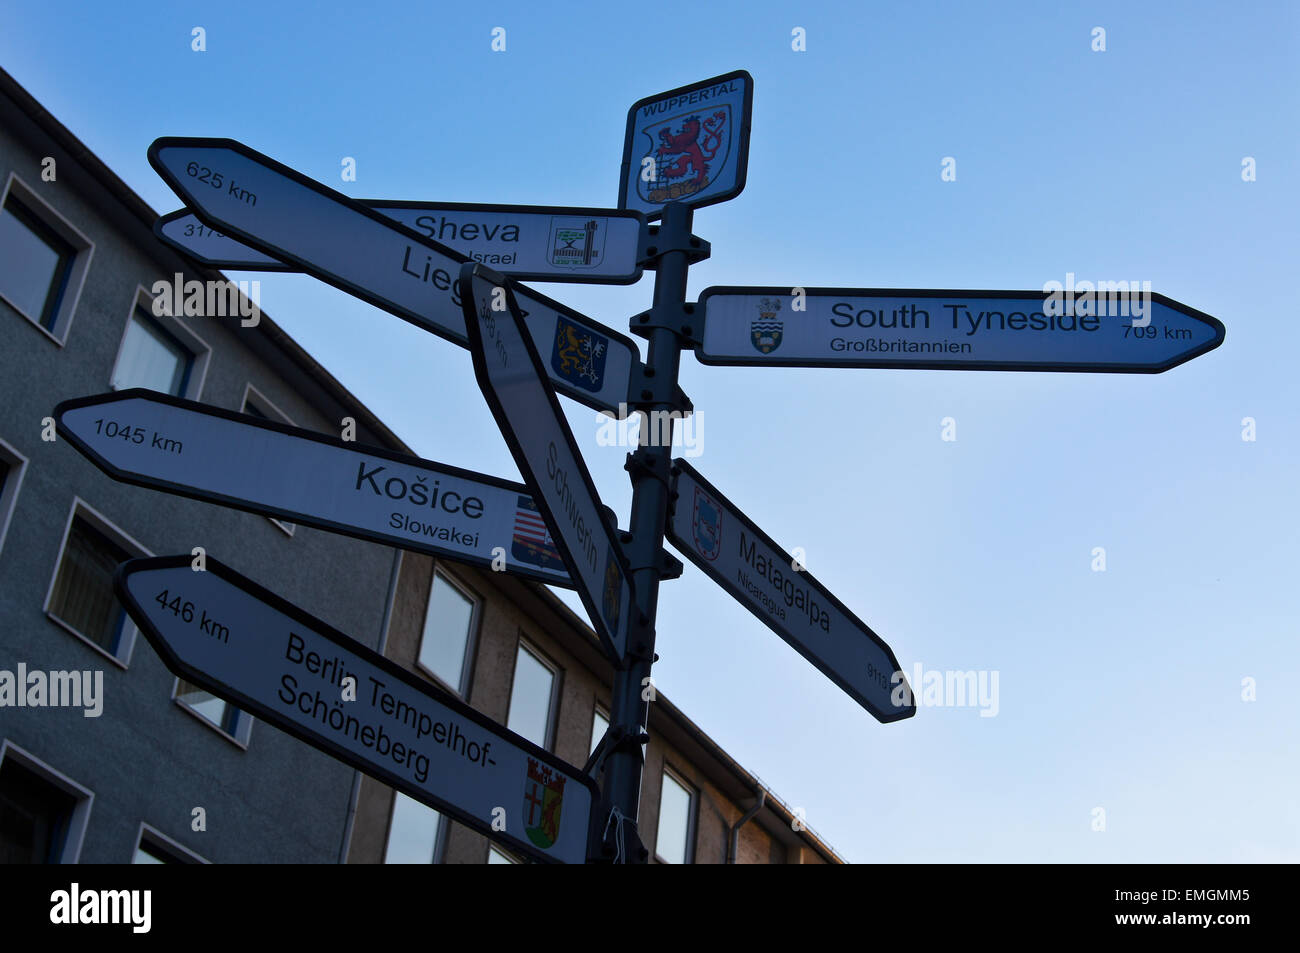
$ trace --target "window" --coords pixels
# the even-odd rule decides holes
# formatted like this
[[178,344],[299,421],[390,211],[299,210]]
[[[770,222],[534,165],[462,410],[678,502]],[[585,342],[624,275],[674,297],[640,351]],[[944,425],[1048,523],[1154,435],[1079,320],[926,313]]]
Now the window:
[[18,493],[28,460],[5,442],[0,439],[0,549],[2,549],[11,517],[14,510]]
[[507,727],[543,748],[550,748],[553,717],[559,680],[555,669],[521,641],[518,647],[507,722]]
[[180,320],[168,314],[158,315],[154,308],[154,299],[145,288],[140,287],[126,321],[111,379],[111,387],[116,390],[139,387],[190,399],[198,399],[210,354],[209,346]]
[[458,694],[465,695],[467,690],[474,631],[476,627],[477,601],[436,568],[431,584],[417,663],[424,669],[437,677]]
[[75,501],[46,608],[49,617],[125,667],[129,658],[136,630],[113,591],[113,574],[120,563],[128,559],[149,554],[79,501]]
[[202,864],[207,862],[201,857],[147,825],[142,824],[131,862],[133,864]]
[[247,748],[253,720],[252,716],[230,703],[212,694],[205,689],[178,677],[173,690],[173,699],[185,709],[211,725],[238,744]]
[[75,863],[78,859],[93,794],[6,741],[0,748],[0,864],[28,864]]
[[91,253],[91,243],[15,176],[10,175],[0,207],[0,298],[58,342],[62,344],[88,267]]
[[184,394],[193,362],[193,355],[156,321],[138,306],[130,318],[112,381],[113,389],[140,387],[179,396]]
[[518,864],[522,862],[495,845],[490,845],[488,855],[487,864]]
[[606,733],[609,727],[609,716],[599,707],[595,707],[593,715],[593,720],[589,751],[589,755],[594,752],[596,748]]
[[428,864],[437,862],[445,820],[439,812],[400,792],[395,793],[384,862],[388,864]]
[[[246,389],[241,411],[245,414],[263,420],[276,420],[293,425],[291,420],[275,407],[249,384]],[[272,523],[291,537],[294,533],[296,524],[271,517],[267,517]]]
[[662,776],[661,791],[655,850],[658,860],[667,863],[689,863],[693,837],[694,815],[694,792],[665,767]]

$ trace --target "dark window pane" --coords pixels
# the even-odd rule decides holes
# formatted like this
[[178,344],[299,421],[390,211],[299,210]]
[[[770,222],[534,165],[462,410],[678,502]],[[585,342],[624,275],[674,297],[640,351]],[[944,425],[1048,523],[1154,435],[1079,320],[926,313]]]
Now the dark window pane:
[[195,862],[188,856],[174,852],[161,844],[155,842],[146,835],[141,838],[132,859],[131,864],[191,864]]
[[117,565],[131,557],[126,551],[84,520],[74,518],[56,580],[50,607],[51,612],[74,629],[112,654],[116,654],[126,616],[113,592],[112,577]]
[[29,210],[10,196],[0,213],[0,291],[23,312],[48,328],[52,328],[73,256],[73,249],[36,218]]
[[142,387],[179,396],[183,394],[193,356],[149,316],[138,310],[129,321],[112,384],[115,389]]
[[11,758],[6,758],[0,765],[0,864],[55,863],[60,859],[77,799]]

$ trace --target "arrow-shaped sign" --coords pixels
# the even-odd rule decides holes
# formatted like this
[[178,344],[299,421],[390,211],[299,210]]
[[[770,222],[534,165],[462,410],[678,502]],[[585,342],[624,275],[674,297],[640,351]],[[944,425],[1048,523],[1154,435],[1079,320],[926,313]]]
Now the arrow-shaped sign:
[[[468,346],[457,278],[460,266],[471,259],[232,139],[164,138],[157,139],[149,149],[149,162],[190,209],[216,230],[463,347]],[[640,357],[632,340],[534,291],[520,287],[519,294],[536,347],[546,358],[547,374],[558,391],[602,411],[618,414],[627,401],[632,369]]]
[[546,861],[580,863],[586,860],[588,829],[598,789],[582,772],[239,574],[208,556],[205,571],[194,571],[189,555],[130,560],[119,566],[114,585],[125,608],[170,670],[313,746],[517,850]]
[[478,264],[466,264],[459,275],[466,294],[464,306],[476,376],[499,427],[543,515],[602,642],[617,664],[626,654],[631,612],[635,610],[631,580],[622,550],[606,517],[599,496],[545,373],[507,279]]
[[703,292],[697,307],[704,311],[704,331],[696,356],[705,364],[887,368],[1160,373],[1220,346],[1225,329],[1217,319],[1158,294],[1124,289],[1105,287],[1088,291],[971,291],[762,287],[710,287]]
[[[637,262],[646,221],[638,211],[564,207],[358,200],[360,203],[476,261],[521,280],[629,284],[639,280],[643,270]],[[164,241],[211,267],[255,271],[293,271],[292,267],[206,225],[193,213],[184,209],[162,216],[155,224],[155,233]]]
[[559,554],[550,543],[540,514],[524,486],[478,473],[371,447],[143,389],[128,390],[61,402],[53,411],[59,434],[113,479],[475,565],[498,568],[557,586],[573,587]]
[[892,650],[885,642],[685,461],[674,459],[673,510],[666,534],[675,547],[737,600],[881,722],[893,722],[916,714],[910,688]]

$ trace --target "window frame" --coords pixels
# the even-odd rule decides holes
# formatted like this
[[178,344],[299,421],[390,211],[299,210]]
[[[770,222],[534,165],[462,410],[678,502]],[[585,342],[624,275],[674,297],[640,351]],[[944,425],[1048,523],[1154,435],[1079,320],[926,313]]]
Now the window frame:
[[130,859],[127,863],[133,863],[135,854],[140,848],[146,837],[156,842],[163,852],[181,855],[185,858],[177,862],[185,864],[208,865],[212,862],[145,822],[141,820],[136,836]]
[[[421,620],[419,641],[416,647],[416,667],[420,673],[434,680],[438,685],[447,689],[463,700],[468,700],[474,672],[484,601],[481,596],[452,573],[447,571],[442,561],[435,559],[425,598],[425,605]],[[461,685],[453,686],[422,662],[421,656],[432,598],[434,586],[439,575],[472,604],[464,654],[461,665]]]
[[539,648],[537,644],[528,638],[521,629],[518,634],[517,647],[511,671],[510,684],[510,694],[507,702],[505,724],[508,729],[511,708],[515,697],[515,677],[518,671],[519,653],[526,650],[544,667],[552,672],[552,679],[545,733],[545,742],[539,746],[545,750],[553,753],[557,730],[559,707],[564,669]]
[[[299,426],[285,414],[249,381],[245,387],[244,394],[240,404],[240,413],[247,414],[250,401],[262,417],[270,421],[278,421],[290,426]],[[288,536],[293,538],[296,528],[296,524],[273,517],[268,516],[267,519]]]
[[30,460],[2,438],[0,438],[0,461],[9,467],[0,490],[0,554],[3,553],[4,543],[29,461]]
[[[588,754],[588,759],[592,755],[602,739],[607,732],[611,723],[611,718],[610,709],[603,705],[598,699],[593,702],[592,721],[592,729],[590,735],[590,748]],[[604,720],[606,727],[606,731],[602,733],[601,737],[597,738],[595,733],[596,721],[598,717]]]
[[663,795],[665,786],[663,782],[665,777],[671,777],[688,795],[688,810],[686,836],[686,842],[683,853],[682,865],[689,865],[694,863],[699,797],[699,789],[680,772],[671,767],[667,759],[663,760],[661,771],[658,809],[656,816],[655,844],[653,855],[656,863],[669,864],[674,862],[664,859],[658,852],[658,843],[663,817]]
[[184,712],[212,730],[222,737],[242,750],[248,750],[250,743],[252,729],[255,719],[253,715],[206,689],[204,691],[221,701],[236,712],[234,733],[210,719],[189,703],[178,697],[179,686],[184,679],[180,676],[175,676],[171,692],[171,701]]
[[76,804],[69,820],[58,862],[62,864],[77,864],[79,860],[94,799],[94,792],[5,737],[0,742],[0,766],[11,756],[20,766],[35,774],[49,784],[63,791],[75,799]]
[[514,865],[522,865],[526,862],[494,842],[489,841],[485,864],[491,865],[491,857],[494,852],[498,854],[505,859],[507,863]]
[[145,286],[139,284],[123,324],[118,344],[108,377],[109,391],[125,390],[138,385],[117,386],[114,381],[124,350],[128,331],[138,308],[151,321],[176,340],[179,345],[191,354],[191,362],[180,393],[173,396],[195,401],[200,400],[212,352],[211,345],[175,316],[156,314],[153,305],[156,298]]
[[128,669],[139,632],[138,628],[123,607],[124,621],[117,654],[111,653],[56,614],[50,607],[74,520],[79,516],[122,548],[134,552],[133,558],[152,557],[153,553],[78,496],[74,496],[66,520],[42,610],[47,619],[74,636],[97,653],[124,670]]
[[386,858],[392,831],[393,819],[398,801],[398,795],[403,795],[420,805],[438,814],[438,820],[434,837],[434,845],[433,854],[428,864],[444,864],[449,830],[449,819],[446,813],[430,807],[417,799],[391,788],[393,794],[387,814],[387,821],[384,838],[384,860],[380,863],[388,867]]
[[42,319],[46,316],[31,316],[0,291],[0,298],[59,347],[64,347],[82,293],[94,250],[94,243],[82,232],[40,196],[38,192],[14,172],[10,172],[0,197],[0,214],[11,197],[45,230],[72,249],[48,328]]

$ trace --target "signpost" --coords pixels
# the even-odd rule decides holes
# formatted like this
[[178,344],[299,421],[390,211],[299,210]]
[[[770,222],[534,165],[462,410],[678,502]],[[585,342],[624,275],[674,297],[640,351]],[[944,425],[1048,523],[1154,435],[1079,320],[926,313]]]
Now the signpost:
[[61,402],[53,411],[59,434],[113,479],[484,567],[503,566],[505,571],[561,587],[574,586],[557,552],[540,527],[535,503],[523,486],[459,468],[354,443],[144,389],[134,389]]
[[668,538],[678,550],[881,722],[892,722],[915,715],[911,691],[892,650],[884,641],[684,460],[673,461],[674,508],[668,527]]
[[[231,139],[164,138],[157,139],[148,150],[151,164],[188,207],[218,231],[461,346],[467,346],[457,275],[467,257]],[[530,289],[518,289],[532,339],[546,359],[547,372],[557,390],[596,409],[617,415],[626,402],[631,371],[638,360],[636,345],[628,338]]]
[[[188,556],[129,562],[119,571],[118,588],[129,610],[174,671],[504,842],[547,860],[578,860],[647,861],[637,826],[660,582],[681,568],[663,549],[664,537],[882,723],[914,716],[911,691],[891,648],[686,462],[671,460],[672,423],[691,406],[678,385],[681,353],[691,347],[704,364],[1159,373],[1207,352],[1223,342],[1223,324],[1176,301],[1120,284],[1044,292],[755,287],[709,287],[694,306],[685,300],[689,266],[710,257],[709,244],[691,233],[694,209],[736,197],[746,184],[753,84],[748,72],[737,71],[640,100],[628,112],[618,204],[622,211],[355,201],[232,140],[164,138],[150,146],[149,161],[193,211],[167,215],[156,227],[162,238],[215,267],[304,271],[472,351],[476,377],[528,487],[136,391],[60,404],[58,431],[115,478],[481,564],[510,533],[513,572],[576,588],[615,667],[609,730],[592,757],[605,771],[598,811],[591,779],[221,566],[191,573]],[[667,420],[666,432],[627,455],[633,491],[628,531],[621,534],[601,502],[556,397],[557,391],[616,416],[627,408]],[[632,340],[516,283],[515,279],[627,282],[645,267],[656,271],[653,306],[633,319],[634,331],[649,340],[645,364]],[[343,673],[356,673],[362,700],[344,702],[339,694]],[[509,811],[505,832],[488,831],[488,813],[503,804]],[[457,520],[485,519],[471,543]],[[448,535],[430,535],[431,512]]]
[[[521,280],[627,284],[636,282],[642,275],[639,255],[646,227],[644,215],[634,210],[359,200],[359,203],[470,258]],[[159,238],[211,267],[258,271],[289,271],[293,268],[206,225],[193,213],[184,209],[164,215],[154,226]]]
[[592,812],[599,792],[588,776],[549,753],[208,556],[205,571],[194,571],[190,555],[128,560],[116,571],[115,586],[123,605],[170,670],[294,736],[414,798],[469,825],[490,838],[542,861],[584,863]]
[[549,382],[506,277],[475,263],[463,265],[460,277],[465,294],[465,313],[476,377],[500,429],[540,509],[596,629],[615,664],[621,664],[628,647],[628,633],[635,609],[628,568],[614,527],[607,520],[593,482]]
[[1224,327],[1217,319],[1158,294],[1112,290],[1084,292],[980,291],[747,287],[710,287],[701,294],[698,307],[704,311],[704,334],[695,354],[704,364],[884,368],[1160,373],[1213,349],[1223,342]]
[[690,207],[700,207],[731,199],[742,192],[746,180],[752,109],[753,81],[748,71],[740,70],[639,100],[630,108],[627,119],[620,186],[619,208],[642,210],[650,220],[661,216],[667,203],[677,202]]

